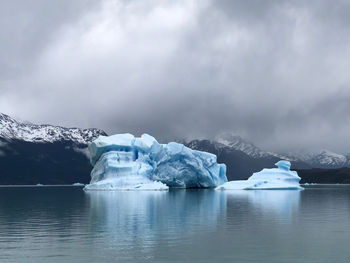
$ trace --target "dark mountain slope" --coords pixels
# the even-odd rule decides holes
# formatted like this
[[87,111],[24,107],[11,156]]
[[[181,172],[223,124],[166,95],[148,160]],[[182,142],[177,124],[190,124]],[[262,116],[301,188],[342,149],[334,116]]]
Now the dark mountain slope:
[[69,141],[59,141],[52,143],[36,143],[17,140],[7,141],[2,140],[1,154],[0,159],[0,184],[4,185],[13,184],[35,184],[39,183],[44,184],[71,184],[76,182],[87,183],[90,181],[90,176],[91,166],[87,157],[83,152],[86,145],[76,145]]

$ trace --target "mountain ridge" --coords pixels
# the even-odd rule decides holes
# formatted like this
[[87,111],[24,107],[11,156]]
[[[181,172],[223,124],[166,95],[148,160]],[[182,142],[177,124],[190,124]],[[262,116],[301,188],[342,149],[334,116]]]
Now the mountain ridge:
[[335,153],[326,149],[322,149],[321,151],[312,153],[311,152],[307,153],[306,152],[298,153],[279,153],[268,151],[263,150],[256,146],[252,143],[248,141],[237,135],[225,133],[226,134],[218,136],[213,140],[209,140],[219,148],[223,148],[241,151],[253,158],[272,158],[276,157],[276,158],[288,160],[292,162],[303,162],[307,164],[313,168],[325,168],[329,169],[334,168],[350,167],[350,154],[346,155]]
[[101,135],[107,135],[103,130],[95,128],[80,129],[75,127],[71,128],[46,124],[40,125],[29,123],[20,122],[9,116],[0,112],[0,137],[4,139],[11,140],[21,140],[29,142],[35,142],[39,143],[48,142],[53,143],[51,142],[63,141],[63,140],[75,142],[79,144],[86,144]]

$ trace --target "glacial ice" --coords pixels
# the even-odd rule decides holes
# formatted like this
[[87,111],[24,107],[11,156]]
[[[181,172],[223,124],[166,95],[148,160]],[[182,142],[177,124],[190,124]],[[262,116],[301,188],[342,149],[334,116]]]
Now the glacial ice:
[[204,152],[193,150],[179,143],[172,142],[167,144],[160,144],[151,136],[147,134],[143,134],[140,138],[135,137],[131,134],[118,134],[116,135],[99,137],[89,145],[90,158],[91,163],[94,167],[91,173],[91,180],[90,184],[85,186],[84,190],[166,190],[170,187],[185,188],[206,188],[215,187],[226,182],[226,167],[223,163],[218,165],[216,155]]
[[262,171],[255,173],[250,177],[246,180],[230,181],[223,184],[217,187],[216,190],[244,190],[267,189],[304,189],[300,186],[299,182],[301,178],[298,175],[296,171],[290,171],[291,164],[289,161],[281,160],[275,164],[278,168],[267,169],[263,169]]
[[74,186],[84,186],[85,184],[78,182],[71,184]]

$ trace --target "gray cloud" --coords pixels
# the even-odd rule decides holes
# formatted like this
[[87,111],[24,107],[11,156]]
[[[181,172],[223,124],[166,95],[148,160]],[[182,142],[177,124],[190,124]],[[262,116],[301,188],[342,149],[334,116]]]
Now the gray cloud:
[[54,5],[45,1],[33,1],[29,7],[19,1],[5,1],[1,10],[0,34],[5,41],[0,41],[0,111],[38,123],[43,122],[70,126],[99,127],[110,133],[129,132],[137,134],[147,132],[163,140],[179,138],[211,138],[222,132],[230,131],[239,134],[266,149],[277,150],[304,148],[328,148],[335,151],[350,152],[348,136],[350,129],[349,105],[350,95],[350,44],[350,5],[344,1],[164,1],[109,1],[98,2],[74,1],[60,1]]
[[3,1],[1,5],[0,14],[0,30],[2,54],[0,64],[0,75],[1,79],[14,78],[19,74],[28,72],[33,63],[35,63],[37,58],[41,53],[43,49],[50,45],[55,33],[65,24],[74,23],[89,11],[93,7],[97,9],[97,5],[92,6],[93,1],[78,0],[74,1],[68,1],[66,0],[54,2],[49,2],[44,0],[26,1],[12,0],[14,1]]

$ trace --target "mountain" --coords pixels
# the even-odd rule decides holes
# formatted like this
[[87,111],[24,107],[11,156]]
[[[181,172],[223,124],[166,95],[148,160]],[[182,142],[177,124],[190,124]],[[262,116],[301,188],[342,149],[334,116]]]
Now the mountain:
[[214,141],[217,145],[217,147],[228,147],[228,148],[243,152],[249,156],[250,156],[257,159],[258,158],[277,157],[275,158],[283,159],[291,161],[301,161],[298,157],[291,155],[280,154],[261,150],[261,149],[254,145],[254,144],[243,139],[240,136],[231,134],[232,133],[225,133],[216,137]]
[[68,128],[50,125],[38,125],[20,122],[4,114],[0,114],[0,184],[69,184],[77,182],[88,183],[90,179],[91,166],[89,162],[87,147],[88,143],[95,139],[100,135],[106,135],[105,132],[99,129],[90,129]]
[[254,144],[243,139],[239,136],[230,134],[224,134],[217,137],[213,142],[217,144],[217,148],[218,147],[228,148],[236,150],[241,151],[253,158],[257,159],[259,158],[274,157],[291,161],[291,162],[304,163],[313,168],[333,169],[338,168],[346,167],[350,167],[350,154],[346,155],[335,153],[331,151],[325,149],[315,153],[303,151],[296,152],[282,153],[276,153],[262,150],[254,145]]
[[58,126],[46,125],[39,125],[28,123],[21,123],[7,115],[0,113],[0,138],[8,140],[19,140],[28,142],[39,143],[51,143],[63,141],[69,141],[78,144],[86,144],[90,142],[96,138],[100,135],[106,135],[106,133],[99,129],[90,129],[68,128]]
[[212,142],[216,145],[217,148],[223,149],[225,148],[243,152],[244,153],[254,158],[261,158],[270,156],[271,155],[267,152],[263,151],[252,143],[242,139],[240,136],[234,135],[229,133],[225,133],[215,138],[216,139]]
[[324,168],[326,169],[335,168],[350,167],[350,158],[344,155],[335,153],[328,150],[322,150],[321,152],[314,154],[307,155],[306,157],[303,156],[299,157],[304,159],[302,160],[308,163],[313,167],[316,168]]

